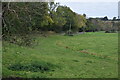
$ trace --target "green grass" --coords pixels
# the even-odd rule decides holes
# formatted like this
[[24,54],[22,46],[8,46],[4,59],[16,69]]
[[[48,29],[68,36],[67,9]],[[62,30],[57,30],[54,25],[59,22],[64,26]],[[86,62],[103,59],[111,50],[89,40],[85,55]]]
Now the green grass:
[[117,78],[118,76],[118,50],[118,34],[116,33],[91,32],[89,33],[87,33],[73,36],[53,35],[46,37],[41,37],[37,36],[38,45],[34,46],[33,48],[20,46],[13,44],[11,44],[7,42],[3,42],[3,54],[2,52],[3,58],[2,56],[3,62],[3,77],[15,77],[34,78],[38,77],[41,78]]
[[0,39],[0,79],[2,76],[2,41]]

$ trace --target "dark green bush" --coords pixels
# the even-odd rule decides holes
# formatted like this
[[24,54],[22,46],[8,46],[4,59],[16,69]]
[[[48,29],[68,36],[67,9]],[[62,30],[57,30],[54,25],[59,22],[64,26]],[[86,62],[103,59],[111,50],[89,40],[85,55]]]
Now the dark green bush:
[[105,31],[105,33],[112,33],[109,31]]
[[4,39],[4,40],[14,44],[16,44],[20,46],[27,46],[31,47],[35,45],[36,45],[35,37],[30,35],[10,35],[2,38]]
[[39,72],[53,71],[55,70],[53,70],[56,66],[57,68],[57,66],[50,63],[40,61],[38,62],[39,61],[36,61],[32,62],[28,64],[26,64],[16,63],[8,67],[8,69],[15,71],[26,71],[37,72],[41,71]]

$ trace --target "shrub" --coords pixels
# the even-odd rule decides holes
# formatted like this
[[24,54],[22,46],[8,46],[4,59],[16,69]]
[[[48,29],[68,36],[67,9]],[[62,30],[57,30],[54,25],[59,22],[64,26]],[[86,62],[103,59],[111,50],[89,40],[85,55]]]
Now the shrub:
[[16,63],[8,67],[8,69],[15,71],[26,71],[37,72],[41,71],[42,72],[51,71],[55,71],[53,70],[56,66],[57,68],[57,66],[50,63],[49,63],[42,61],[35,61],[33,62],[32,62],[28,64],[26,64]]
[[105,33],[110,33],[110,31],[105,31]]
[[34,46],[36,42],[34,37],[30,35],[10,35],[8,36],[7,36],[3,38],[4,40],[14,44],[16,44],[20,46]]

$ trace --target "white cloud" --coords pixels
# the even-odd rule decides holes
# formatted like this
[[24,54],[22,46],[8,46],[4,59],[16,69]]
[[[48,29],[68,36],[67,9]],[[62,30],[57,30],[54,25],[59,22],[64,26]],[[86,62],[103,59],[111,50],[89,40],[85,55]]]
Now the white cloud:
[[119,0],[55,0],[55,2],[119,2]]
[[52,1],[59,2],[116,2],[120,1],[120,0],[0,0],[3,2],[10,2],[8,1],[13,2],[54,2]]

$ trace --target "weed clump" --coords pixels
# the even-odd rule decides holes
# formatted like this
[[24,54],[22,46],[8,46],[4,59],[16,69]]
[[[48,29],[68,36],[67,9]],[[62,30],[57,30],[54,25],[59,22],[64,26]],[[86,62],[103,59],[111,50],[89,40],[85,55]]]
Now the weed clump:
[[57,66],[50,63],[44,62],[33,62],[29,64],[23,64],[17,63],[12,65],[7,68],[14,71],[25,71],[38,72],[42,72],[51,71],[55,71],[53,69],[57,67]]
[[76,62],[80,62],[77,60],[72,60],[72,61]]

